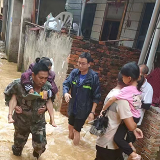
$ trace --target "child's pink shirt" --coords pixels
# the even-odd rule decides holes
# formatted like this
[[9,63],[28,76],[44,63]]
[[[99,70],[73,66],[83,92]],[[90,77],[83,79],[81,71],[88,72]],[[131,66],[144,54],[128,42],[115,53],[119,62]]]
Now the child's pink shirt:
[[129,86],[125,87],[121,89],[119,94],[115,96],[117,98],[115,99],[120,99],[127,100],[129,103],[133,117],[138,118],[140,118],[140,113],[139,109],[141,108],[141,92],[137,90],[137,87],[133,86]]

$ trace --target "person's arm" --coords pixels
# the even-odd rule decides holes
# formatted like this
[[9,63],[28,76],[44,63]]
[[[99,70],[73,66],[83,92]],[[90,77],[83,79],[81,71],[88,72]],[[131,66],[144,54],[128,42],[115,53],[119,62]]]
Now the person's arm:
[[54,119],[54,113],[53,104],[51,99],[49,99],[46,104],[46,106],[50,116],[50,123],[53,127],[57,127],[56,126]]
[[24,87],[27,92],[32,93],[34,92],[31,80],[30,81],[31,74],[32,76],[32,72],[33,71],[29,70],[27,71],[23,73],[22,72],[21,79],[21,83],[23,87]]
[[92,121],[94,118],[95,111],[97,106],[97,103],[93,103],[93,106],[91,112],[88,117],[88,121]]
[[56,94],[58,91],[57,84],[56,86],[55,79],[55,75],[54,71],[50,71],[49,74],[48,80],[47,81],[51,83],[52,87],[51,89],[52,93],[52,94],[56,95]]
[[63,83],[63,95],[65,95],[65,93],[68,93],[71,87],[72,81],[72,71],[70,74]]
[[105,110],[117,100],[116,97],[111,97],[106,103],[103,107],[102,111],[103,110],[104,111]]
[[21,79],[21,84],[24,85],[28,84],[32,85],[32,83],[30,79],[31,74],[32,76],[32,71],[29,70],[27,71],[23,73],[22,72]]
[[149,110],[151,105],[151,103],[147,103],[149,104],[142,102],[142,104],[141,108],[146,109],[144,110]]
[[144,98],[143,99],[141,108],[146,109],[144,110],[149,110],[152,103],[153,93],[153,91],[152,86],[145,94]]
[[137,128],[133,131],[133,132],[136,138],[136,139],[143,138],[143,133],[141,129]]
[[74,70],[73,70],[63,83],[63,95],[65,99],[65,100],[67,103],[71,100],[69,99],[72,98],[70,94],[68,93],[72,85],[72,79],[74,74]]
[[123,119],[124,122],[129,131],[133,131],[137,128],[137,124],[134,122],[133,117],[131,117],[129,118]]
[[98,75],[95,75],[94,78],[92,86],[93,98],[93,105],[94,103],[98,104],[101,98],[100,86],[99,79]]
[[101,97],[100,88],[99,78],[100,77],[96,76],[94,78],[93,87],[92,85],[93,89],[92,87],[93,95],[93,104],[91,112],[88,117],[88,121],[92,121],[94,118],[95,111],[97,106],[99,102]]

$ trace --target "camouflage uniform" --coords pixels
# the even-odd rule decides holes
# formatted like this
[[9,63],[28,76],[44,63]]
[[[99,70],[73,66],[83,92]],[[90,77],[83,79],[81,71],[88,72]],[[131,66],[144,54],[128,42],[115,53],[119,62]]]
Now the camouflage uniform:
[[[17,114],[15,111],[13,115],[15,132],[14,135],[14,144],[12,147],[13,152],[16,156],[16,154],[20,156],[24,146],[26,143],[30,132],[32,135],[32,144],[35,152],[39,155],[40,155],[45,151],[45,147],[47,143],[46,138],[46,133],[45,124],[46,126],[45,118],[45,114],[38,114],[38,109],[43,107],[46,103],[46,101],[42,99],[37,99],[30,101],[25,100],[22,96],[27,94],[20,82],[20,79],[18,79],[13,82],[7,86],[4,93],[6,102],[8,103],[11,98],[13,94],[15,94],[17,99],[17,105],[22,107],[22,114]],[[47,83],[42,87],[42,90],[47,90],[51,88],[52,87],[49,82],[45,82]]]

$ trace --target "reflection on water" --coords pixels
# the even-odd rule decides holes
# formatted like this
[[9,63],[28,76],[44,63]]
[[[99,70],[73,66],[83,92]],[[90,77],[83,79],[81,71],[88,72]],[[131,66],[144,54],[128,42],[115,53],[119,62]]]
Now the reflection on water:
[[[68,139],[68,125],[67,127],[68,122],[67,118],[63,116],[58,112],[56,112],[55,115],[55,121],[58,127],[54,128],[48,124],[46,125],[47,135],[47,143],[48,141],[46,152],[38,159],[41,160],[94,160],[95,156],[95,143],[96,137],[92,136],[88,131],[89,130],[89,126],[84,126],[81,133],[81,138],[80,145],[78,146],[73,146],[72,141]],[[12,63],[9,63],[5,60],[0,60],[2,64],[0,68],[0,75],[1,73],[0,80],[0,108],[0,160],[34,160],[33,155],[32,157],[33,147],[32,149],[31,135],[24,149],[21,157],[17,157],[12,154],[11,147],[13,143],[13,139],[14,129],[12,124],[8,124],[7,121],[7,117],[8,109],[9,108],[4,105],[4,98],[3,93],[4,89],[12,80],[20,77],[21,73],[16,72],[16,64]],[[47,112],[46,114],[46,119],[48,123],[49,121],[49,117]]]

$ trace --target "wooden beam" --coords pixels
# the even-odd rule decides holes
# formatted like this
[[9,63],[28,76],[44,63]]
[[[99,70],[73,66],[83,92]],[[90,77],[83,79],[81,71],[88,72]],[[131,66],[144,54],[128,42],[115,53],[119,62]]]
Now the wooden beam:
[[120,24],[118,33],[117,38],[118,40],[120,37],[120,36],[124,22],[127,10],[128,6],[129,0],[127,0],[125,6],[124,10]]

